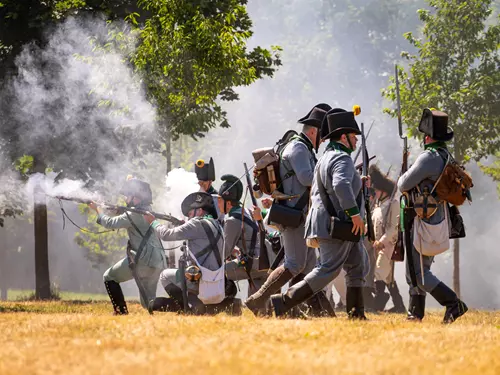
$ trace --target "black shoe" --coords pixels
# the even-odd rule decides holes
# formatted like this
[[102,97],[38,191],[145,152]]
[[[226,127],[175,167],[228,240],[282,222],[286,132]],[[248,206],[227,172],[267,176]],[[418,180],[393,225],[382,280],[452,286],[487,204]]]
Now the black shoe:
[[127,315],[128,311],[127,307],[122,290],[119,284],[115,281],[105,281],[104,283],[112,304],[114,309],[114,315]]
[[278,267],[270,274],[265,282],[259,290],[248,298],[245,302],[245,306],[252,311],[255,316],[261,316],[263,311],[265,311],[267,301],[271,295],[280,291],[282,286],[286,284],[289,280],[293,278],[292,273],[282,265]]
[[446,307],[445,316],[444,314],[443,323],[446,324],[450,324],[463,315],[468,311],[468,307],[464,302],[459,299],[455,292],[443,283],[441,281],[436,287],[431,293],[431,294],[441,305]]
[[363,288],[359,287],[347,287],[346,300],[346,310],[349,319],[356,320],[367,320],[364,309]]
[[426,296],[424,295],[410,295],[410,300],[408,312],[407,320],[412,321],[418,321],[418,322],[422,321],[425,315],[425,304]]
[[360,289],[362,289],[362,293],[364,304],[364,310],[372,312],[376,311],[375,306],[375,301],[373,291],[374,293],[374,289],[370,287],[364,287]]
[[336,317],[334,309],[330,302],[327,298],[325,292],[321,290],[308,300],[307,299],[306,303],[309,307],[308,315],[315,317]]
[[283,317],[289,310],[312,297],[314,294],[314,292],[306,281],[302,281],[288,289],[285,294],[276,294],[271,296],[271,302],[275,311],[276,317]]
[[157,297],[157,298],[150,300],[148,306],[148,312],[152,315],[154,311],[167,312],[179,312],[183,309],[176,300],[172,298],[161,297]]
[[394,280],[393,282],[387,285],[391,297],[394,305],[395,306],[390,309],[386,312],[393,313],[397,313],[406,314],[407,312],[401,295],[398,288],[397,284]]
[[384,311],[384,309],[390,297],[389,294],[385,293],[386,282],[382,281],[376,281],[375,284],[375,295],[373,305],[374,310],[377,311]]

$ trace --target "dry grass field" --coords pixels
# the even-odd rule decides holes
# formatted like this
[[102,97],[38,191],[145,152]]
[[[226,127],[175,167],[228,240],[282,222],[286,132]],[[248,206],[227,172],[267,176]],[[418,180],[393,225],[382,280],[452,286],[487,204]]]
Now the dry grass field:
[[242,317],[230,317],[223,314],[213,317],[180,316],[172,313],[149,315],[136,304],[130,304],[131,315],[123,317],[111,316],[109,303],[80,303],[67,301],[42,303],[34,302],[0,302],[0,375],[37,374],[111,374],[115,375],[170,374],[190,375],[227,374],[241,375],[252,374],[455,374],[500,374],[500,312],[484,312],[472,311],[451,326],[441,326],[441,311],[430,312],[423,323],[407,323],[401,315],[370,315],[370,322],[350,322],[342,312],[337,319],[285,320],[255,318],[246,310]]

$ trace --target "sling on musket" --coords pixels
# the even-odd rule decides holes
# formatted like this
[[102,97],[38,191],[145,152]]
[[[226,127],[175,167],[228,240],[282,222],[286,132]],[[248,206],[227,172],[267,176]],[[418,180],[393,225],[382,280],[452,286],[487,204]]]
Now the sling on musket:
[[[368,140],[369,136],[374,124],[375,120],[373,120],[367,133],[365,137],[365,141]],[[360,149],[358,149],[353,160],[354,164],[356,163],[359,157],[361,151],[361,147]],[[370,160],[374,158],[376,156],[372,156],[370,159]],[[356,166],[356,168],[359,168],[359,166]]]
[[[365,180],[363,180],[363,194],[365,213],[365,218],[367,225],[367,237],[369,241],[373,242],[375,239],[372,220],[371,215],[370,200],[370,196],[368,188]],[[364,123],[361,123],[361,149],[363,160],[362,175],[367,177],[368,173],[368,166],[369,160],[368,153],[366,147],[366,140],[364,130]]]

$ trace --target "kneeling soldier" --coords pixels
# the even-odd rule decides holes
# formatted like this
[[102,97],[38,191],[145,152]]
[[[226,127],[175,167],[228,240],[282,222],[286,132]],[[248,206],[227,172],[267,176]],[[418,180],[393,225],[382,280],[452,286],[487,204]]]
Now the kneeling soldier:
[[[165,241],[187,241],[187,251],[190,259],[202,273],[198,281],[195,276],[186,282],[187,286],[187,296],[190,309],[196,315],[220,311],[233,305],[236,291],[224,292],[223,230],[217,219],[217,213],[212,196],[204,192],[196,192],[187,196],[181,204],[182,213],[190,219],[181,226],[170,228],[155,222],[152,215],[145,216],[146,220],[150,221],[158,236]],[[187,276],[180,273],[179,269],[166,269],[161,273],[160,278],[161,283],[170,298],[157,298],[149,304],[150,311],[180,311],[184,303],[185,294],[182,289],[182,278]],[[216,285],[216,289],[205,289],[207,284]],[[205,282],[209,277],[211,282]]]

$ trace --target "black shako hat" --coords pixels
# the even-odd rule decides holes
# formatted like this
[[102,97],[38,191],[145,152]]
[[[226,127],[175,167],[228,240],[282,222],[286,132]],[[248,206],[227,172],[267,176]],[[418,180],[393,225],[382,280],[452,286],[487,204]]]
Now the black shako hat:
[[340,108],[335,108],[330,110],[329,110],[323,120],[321,127],[321,139],[325,139],[330,138],[344,134],[353,133],[358,135],[362,134],[355,119],[354,112],[345,110]]
[[448,127],[448,116],[446,113],[436,110],[432,110],[427,108],[423,110],[422,118],[418,127],[419,131],[429,136],[433,139],[437,141],[442,141],[446,142],[452,140],[454,133],[451,128]]
[[323,119],[326,114],[331,108],[331,106],[325,103],[319,103],[312,108],[307,115],[298,120],[298,123],[305,125],[312,126],[320,129]]
[[395,182],[389,178],[381,172],[377,165],[372,164],[369,168],[369,174],[371,178],[371,185],[374,189],[382,191],[391,196],[395,187]]
[[242,183],[239,178],[231,174],[227,174],[220,177],[223,182],[219,189],[219,194],[224,201],[239,201],[243,194],[244,188]]
[[129,176],[124,184],[121,188],[119,193],[127,197],[135,197],[141,199],[141,203],[144,205],[148,205],[152,204],[152,191],[150,185],[146,182],[136,178]]
[[212,158],[211,157],[208,163],[207,163],[202,159],[198,159],[195,164],[195,172],[199,181],[215,181],[216,177],[215,176],[215,168],[214,163]]
[[212,195],[205,192],[196,192],[190,194],[185,198],[181,204],[181,210],[184,216],[188,216],[189,212],[193,209],[201,208],[211,215],[216,219],[218,218],[217,209],[216,209]]

